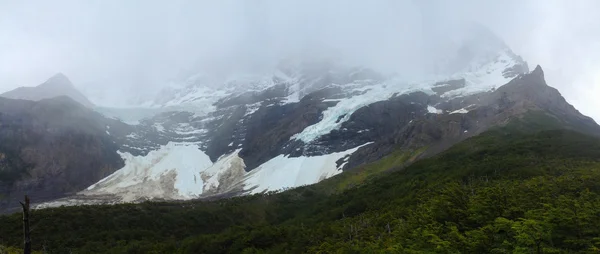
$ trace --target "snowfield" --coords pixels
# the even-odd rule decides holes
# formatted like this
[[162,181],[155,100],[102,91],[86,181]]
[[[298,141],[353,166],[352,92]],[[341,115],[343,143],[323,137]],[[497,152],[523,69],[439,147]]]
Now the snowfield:
[[342,170],[336,166],[336,162],[346,156],[350,155],[366,144],[341,152],[319,156],[307,157],[296,157],[292,158],[280,155],[268,161],[250,172],[246,177],[244,181],[245,185],[244,189],[252,193],[260,193],[266,191],[272,191],[312,184],[341,173]]

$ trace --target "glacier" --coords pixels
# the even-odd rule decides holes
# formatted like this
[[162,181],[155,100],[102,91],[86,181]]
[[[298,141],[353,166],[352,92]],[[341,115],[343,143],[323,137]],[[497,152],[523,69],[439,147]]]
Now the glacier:
[[202,194],[203,182],[200,173],[212,165],[210,158],[195,145],[183,143],[171,142],[157,150],[149,152],[146,156],[134,156],[129,153],[118,152],[125,161],[125,166],[85,190],[82,194],[87,195],[110,194],[120,194],[125,202],[163,197],[169,197],[175,199],[187,199],[197,197]]
[[[241,149],[220,157],[216,162],[212,163],[209,157],[194,144],[171,142],[157,150],[153,151],[144,156],[134,156],[128,153],[120,153],[127,165],[82,191],[76,196],[39,204],[37,208],[54,207],[64,205],[75,205],[105,203],[134,202],[157,199],[186,200],[204,197],[219,194],[239,188],[243,194],[253,194],[268,191],[277,191],[312,184],[341,173],[343,165],[337,165],[337,161],[350,155],[368,143],[345,151],[318,156],[289,157],[283,154],[269,160],[250,172],[244,171],[245,167],[244,160],[238,156]],[[114,197],[107,200],[107,196]]]

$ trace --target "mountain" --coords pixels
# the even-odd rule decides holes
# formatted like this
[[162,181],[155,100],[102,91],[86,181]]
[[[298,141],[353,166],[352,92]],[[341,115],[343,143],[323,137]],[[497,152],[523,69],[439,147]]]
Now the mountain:
[[[370,72],[347,72],[339,76],[329,76],[325,84],[337,84],[329,80],[349,80],[338,85],[325,85],[309,90],[323,78],[296,78],[289,83],[273,81],[273,85],[262,90],[230,95],[217,100],[209,113],[202,112],[170,111],[142,121],[126,139],[131,142],[145,140],[133,146],[122,146],[119,151],[125,162],[125,166],[111,175],[73,196],[40,206],[48,206],[114,202],[134,202],[143,200],[188,199],[218,196],[231,196],[277,190],[311,184],[380,159],[400,148],[406,151],[422,151],[417,157],[422,158],[434,155],[461,141],[534,112],[556,118],[559,122],[549,127],[560,126],[595,135],[600,134],[600,129],[593,120],[581,114],[565,101],[557,90],[546,85],[542,69],[538,66],[532,72],[505,78],[506,69],[514,69],[514,65],[503,65],[504,69],[490,72],[501,77],[506,84],[498,83],[498,89],[485,90],[484,85],[469,78],[476,75],[470,73],[459,79],[414,86],[409,85],[394,87]],[[307,93],[298,100],[291,99],[301,89],[308,89]],[[361,80],[348,77],[348,73],[363,75]],[[200,99],[215,100],[207,96]]]
[[[3,208],[14,207],[23,192],[52,194],[34,196],[38,208],[66,205],[94,204],[167,200],[210,199],[269,192],[313,184],[343,173],[362,171],[356,179],[346,179],[340,186],[355,185],[370,172],[362,167],[396,154],[407,164],[436,155],[464,140],[519,119],[536,117],[540,119],[535,129],[565,128],[592,135],[599,135],[600,127],[591,119],[583,115],[567,102],[557,90],[547,85],[540,66],[529,72],[528,65],[502,42],[486,33],[479,33],[455,47],[457,52],[445,55],[452,61],[440,62],[437,72],[421,81],[408,81],[397,75],[386,75],[365,67],[351,66],[329,59],[314,61],[283,61],[273,73],[257,75],[237,75],[224,78],[201,73],[167,87],[154,98],[138,106],[138,110],[98,109],[100,114],[75,103],[55,109],[55,105],[44,105],[54,100],[36,102],[47,109],[82,112],[77,114],[39,114],[28,111],[34,106],[15,100],[4,100],[7,106],[20,109],[19,113],[2,113],[14,124],[5,126],[6,133],[30,130],[51,143],[33,143],[24,136],[7,136],[3,138],[19,145],[7,146],[5,171],[15,172],[10,181],[3,181]],[[86,133],[84,140],[94,140],[90,145],[71,136],[80,132]],[[23,155],[30,150],[39,152],[38,161]],[[45,148],[55,143],[61,144],[48,157]],[[69,123],[51,129],[38,127],[52,125],[53,121]],[[50,164],[43,159],[62,158],[61,164]],[[81,180],[69,178],[72,169]],[[84,154],[77,156],[69,149],[76,149]],[[94,162],[89,164],[77,164],[79,160]],[[44,184],[59,179],[61,184]],[[485,47],[478,45],[482,41],[487,43]],[[30,183],[25,189],[23,182]]]
[[39,100],[52,98],[60,96],[67,96],[81,104],[89,108],[93,108],[94,106],[85,96],[76,89],[68,78],[63,73],[58,73],[43,83],[35,87],[20,87],[10,91],[0,94],[0,97],[5,97],[5,98],[26,100],[39,101]]

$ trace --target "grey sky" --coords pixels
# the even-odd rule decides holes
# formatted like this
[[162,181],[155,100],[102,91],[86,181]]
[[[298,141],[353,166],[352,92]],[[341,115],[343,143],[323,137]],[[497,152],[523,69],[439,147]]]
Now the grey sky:
[[119,101],[125,95],[143,95],[151,92],[171,78],[206,67],[244,69],[253,73],[285,56],[330,53],[329,48],[344,55],[348,61],[369,65],[385,71],[401,71],[417,75],[425,61],[420,59],[430,42],[423,40],[423,29],[432,27],[443,30],[448,25],[463,19],[476,21],[485,24],[506,41],[509,46],[532,65],[539,64],[544,67],[549,84],[559,89],[568,100],[584,113],[600,121],[600,103],[596,97],[600,96],[600,19],[596,18],[600,10],[600,1],[590,0],[565,1],[561,0],[520,0],[496,1],[464,0],[460,1],[428,0],[401,1],[395,0],[351,1],[342,0],[320,1],[315,0],[293,1],[276,0],[268,1],[202,1],[198,0],[146,1],[93,0],[21,1],[0,0],[0,92],[20,86],[38,84],[56,72],[64,72],[84,91],[97,93],[99,99]]

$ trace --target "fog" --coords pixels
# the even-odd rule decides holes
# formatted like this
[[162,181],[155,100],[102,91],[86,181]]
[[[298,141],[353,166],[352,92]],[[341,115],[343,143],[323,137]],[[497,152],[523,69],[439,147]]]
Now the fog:
[[59,71],[64,73],[94,100],[109,104],[123,103],[128,98],[150,95],[169,81],[203,70],[209,72],[239,72],[258,73],[266,71],[283,58],[336,57],[344,62],[368,66],[384,72],[396,72],[412,79],[425,74],[435,56],[436,47],[444,46],[443,36],[449,36],[469,20],[486,25],[533,67],[539,63],[545,70],[548,83],[556,88],[583,113],[600,120],[600,74],[600,2],[593,0],[564,1],[560,0],[460,1],[431,0],[319,1],[314,0],[294,1],[275,0],[271,1],[120,1],[114,0],[58,1],[0,1],[0,92],[20,86],[35,86]]

